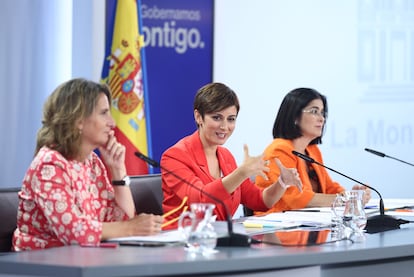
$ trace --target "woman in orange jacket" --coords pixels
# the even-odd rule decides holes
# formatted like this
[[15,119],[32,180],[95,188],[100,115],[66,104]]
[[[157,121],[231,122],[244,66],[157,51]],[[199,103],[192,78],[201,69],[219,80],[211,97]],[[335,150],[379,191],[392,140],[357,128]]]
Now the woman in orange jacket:
[[[338,183],[333,181],[330,177],[326,169],[321,166],[309,163],[293,154],[293,150],[306,155],[323,164],[322,154],[317,144],[322,144],[322,138],[327,116],[328,109],[326,97],[315,90],[310,88],[297,88],[288,93],[283,100],[274,123],[273,130],[273,135],[274,139],[264,151],[264,159],[271,161],[275,158],[279,159],[285,167],[297,169],[303,186],[303,191],[301,192],[295,187],[288,188],[282,198],[266,213],[311,207],[317,207],[330,206],[334,200],[337,193],[342,193],[345,189]],[[267,178],[261,176],[257,176],[256,181],[256,185],[261,188],[265,188],[274,182],[279,179],[280,171],[274,162],[270,162],[270,171],[266,172]],[[363,186],[356,185],[351,189],[365,189],[364,198],[366,204],[370,198],[370,190]],[[258,215],[262,212],[256,212]]]

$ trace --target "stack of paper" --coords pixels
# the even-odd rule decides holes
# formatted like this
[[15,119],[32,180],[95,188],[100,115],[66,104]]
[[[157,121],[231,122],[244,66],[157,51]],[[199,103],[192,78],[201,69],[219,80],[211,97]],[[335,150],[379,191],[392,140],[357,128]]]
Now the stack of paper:
[[331,215],[330,210],[324,211],[312,209],[312,210],[303,209],[303,210],[280,212],[282,213],[272,213],[267,215],[261,216],[254,216],[246,218],[242,223],[245,228],[247,233],[250,234],[262,233],[271,231],[276,230],[283,230],[307,227],[322,228],[329,227],[331,223]]
[[118,242],[119,244],[132,245],[152,246],[163,245],[167,244],[184,242],[184,237],[181,231],[177,230],[171,231],[166,231],[156,235],[144,236],[136,236],[122,237],[114,238],[107,241],[112,242]]

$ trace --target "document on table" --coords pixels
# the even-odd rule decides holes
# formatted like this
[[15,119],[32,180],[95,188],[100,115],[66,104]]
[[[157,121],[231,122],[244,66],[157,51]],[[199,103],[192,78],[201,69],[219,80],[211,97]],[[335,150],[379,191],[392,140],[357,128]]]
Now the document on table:
[[[386,216],[387,215],[398,216],[406,216],[413,217],[414,215],[414,199],[410,198],[411,199],[393,199],[387,198],[389,199],[383,199],[385,211]],[[367,212],[367,210],[371,209],[377,213],[378,211],[379,213],[379,199],[371,199],[368,204],[367,202],[366,208],[365,210],[368,216],[369,215],[373,212]]]
[[[176,230],[164,231],[156,235],[146,236],[136,236],[120,237],[107,240],[109,242],[116,242],[122,245],[152,246],[156,246],[185,243],[185,238],[181,230],[175,229]],[[228,227],[227,222],[223,221],[216,221],[212,223],[218,237],[222,237],[228,235]],[[241,233],[245,233],[242,227],[234,223],[234,232]]]
[[331,222],[331,218],[332,216],[330,208],[308,208],[310,209],[291,210],[280,213],[269,214],[269,218],[277,220],[288,221],[296,222],[299,226],[304,227],[326,227],[330,226]]
[[146,236],[136,236],[120,237],[107,240],[109,242],[117,242],[121,244],[131,244],[135,243],[137,244],[142,243],[139,245],[144,245],[145,242],[152,243],[165,243],[163,244],[171,243],[184,242],[184,237],[181,231],[177,230],[174,230],[170,231],[166,231],[159,233],[161,234]]
[[331,223],[331,213],[330,209],[320,208],[313,208],[311,209],[304,209],[292,211],[281,212],[273,213],[262,216],[254,216],[248,217],[242,222],[245,228],[247,233],[251,234],[251,233],[271,231],[274,230],[283,230],[306,227],[323,228],[329,227]]
[[296,227],[298,226],[297,222],[289,221],[283,222],[279,221],[275,221],[263,219],[259,217],[252,217],[254,218],[249,218],[243,221],[243,224],[245,228],[265,228],[280,229]]

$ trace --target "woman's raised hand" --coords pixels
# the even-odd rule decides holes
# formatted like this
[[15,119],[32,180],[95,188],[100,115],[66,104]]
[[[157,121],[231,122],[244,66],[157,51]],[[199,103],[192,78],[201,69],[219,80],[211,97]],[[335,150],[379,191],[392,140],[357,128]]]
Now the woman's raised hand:
[[300,190],[298,191],[302,192],[302,183],[296,168],[286,168],[281,162],[278,158],[274,158],[276,164],[280,170],[279,183],[281,182],[284,184],[280,184],[283,186],[286,185],[286,188],[291,186],[295,186]]
[[267,180],[268,179],[266,174],[264,173],[269,171],[268,162],[263,160],[264,155],[263,154],[258,156],[250,156],[249,153],[248,147],[245,143],[244,148],[244,159],[243,164],[239,167],[243,168],[243,170],[247,177],[259,175],[263,177],[263,178]]
[[118,142],[114,134],[114,130],[111,130],[109,136],[108,141],[105,147],[100,147],[99,150],[101,154],[103,159],[110,170],[112,176],[114,180],[119,180],[126,176],[125,157],[126,150],[125,146]]

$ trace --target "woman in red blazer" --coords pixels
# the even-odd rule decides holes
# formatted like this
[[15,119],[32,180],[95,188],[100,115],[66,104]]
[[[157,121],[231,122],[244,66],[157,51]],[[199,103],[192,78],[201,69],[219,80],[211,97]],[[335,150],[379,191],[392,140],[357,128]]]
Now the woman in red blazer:
[[[210,195],[222,201],[229,211],[233,215],[241,203],[251,209],[265,211],[272,207],[280,198],[288,186],[292,185],[301,190],[301,182],[295,168],[287,169],[278,161],[265,161],[262,156],[249,156],[248,147],[244,145],[244,161],[238,168],[234,158],[230,151],[222,146],[232,134],[235,128],[237,116],[240,108],[237,96],[233,90],[221,83],[212,83],[204,86],[197,92],[194,102],[194,117],[198,129],[192,134],[182,139],[164,152],[161,159],[162,177],[162,186],[164,198],[163,207],[166,222],[164,229],[177,228],[177,220],[182,212],[188,208],[191,203],[201,202],[217,204],[214,212],[218,220],[226,220],[227,216],[225,207],[207,195]],[[281,179],[276,180],[265,189],[261,189],[255,186],[249,177],[259,175],[265,178],[269,163],[277,163],[281,172]]]

